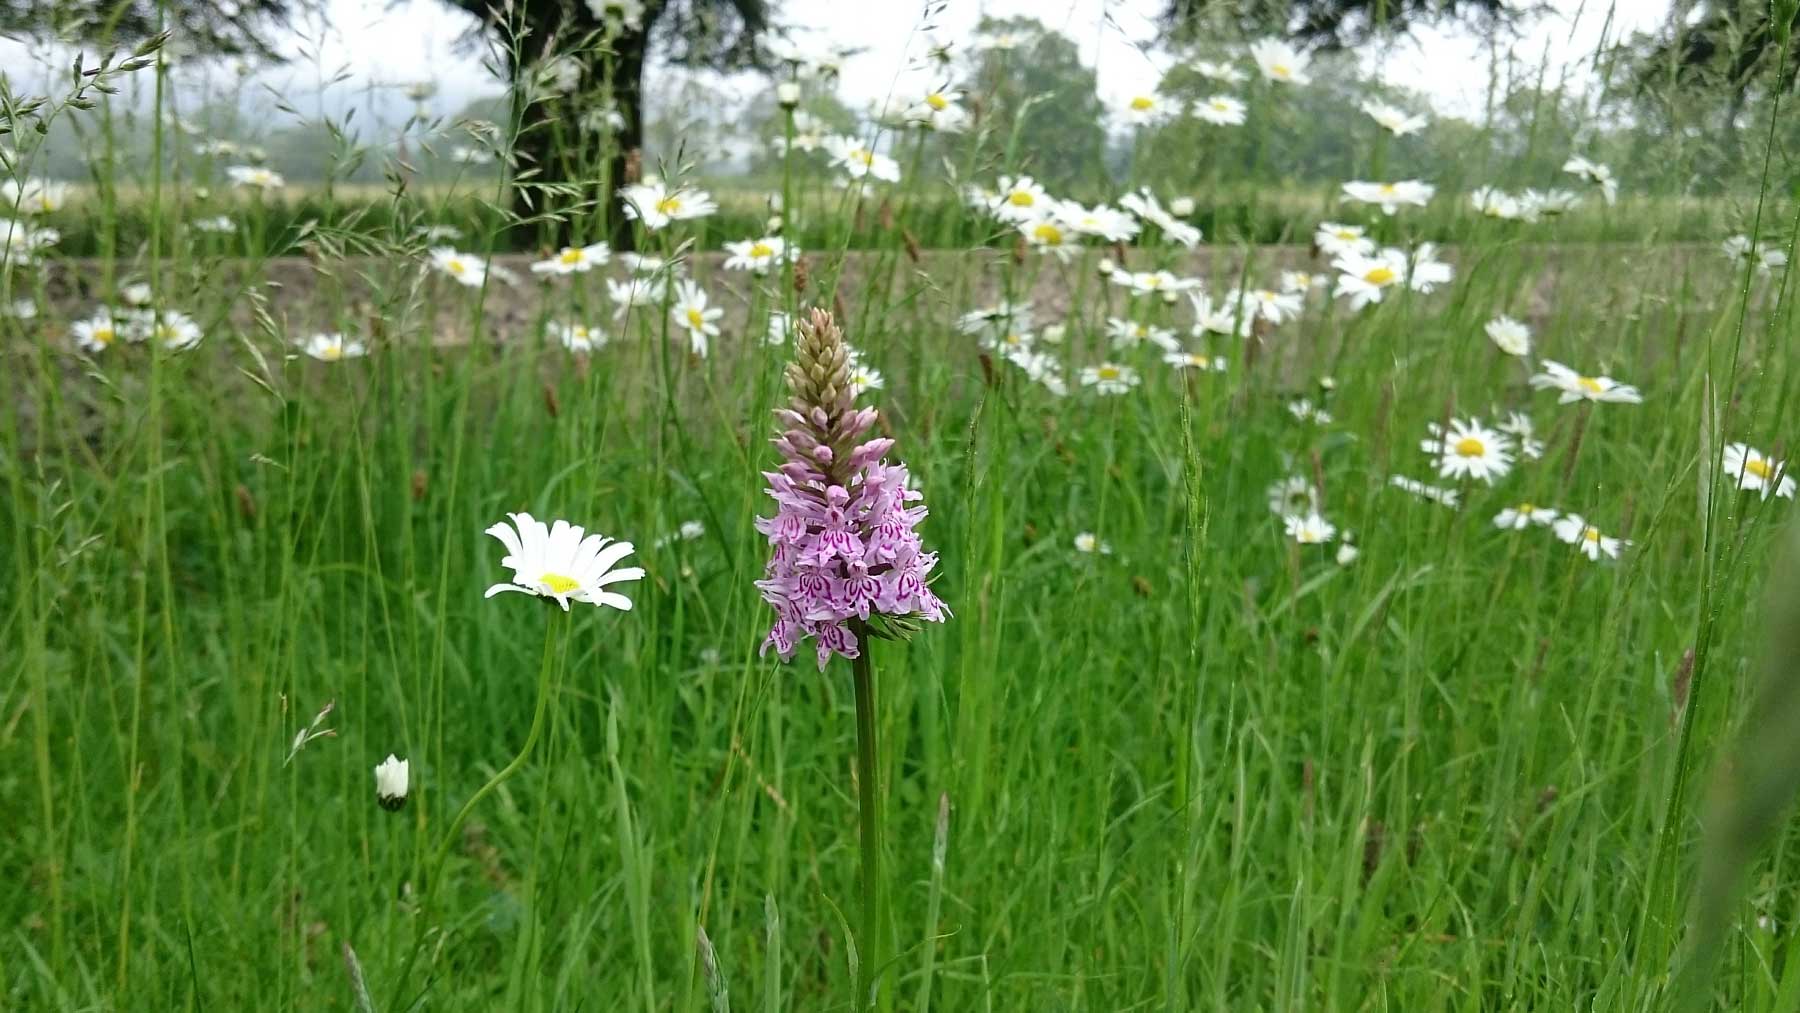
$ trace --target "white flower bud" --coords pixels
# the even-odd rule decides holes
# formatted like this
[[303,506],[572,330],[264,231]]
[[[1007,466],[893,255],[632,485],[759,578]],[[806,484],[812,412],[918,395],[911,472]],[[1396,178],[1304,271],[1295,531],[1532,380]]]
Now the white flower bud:
[[386,810],[396,811],[404,806],[409,788],[409,761],[399,759],[391,753],[386,760],[374,768],[378,803]]
[[784,108],[791,109],[797,106],[800,100],[800,88],[797,82],[788,81],[777,84],[776,95],[778,104]]
[[1186,217],[1192,214],[1196,208],[1196,202],[1192,197],[1182,196],[1171,199],[1169,207],[1171,212],[1178,217]]

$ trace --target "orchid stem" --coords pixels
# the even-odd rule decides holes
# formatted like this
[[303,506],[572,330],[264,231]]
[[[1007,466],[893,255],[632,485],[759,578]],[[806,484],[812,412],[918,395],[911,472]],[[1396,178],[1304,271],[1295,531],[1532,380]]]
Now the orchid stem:
[[879,861],[881,849],[880,795],[878,786],[876,700],[867,626],[858,622],[854,631],[862,649],[852,661],[857,717],[857,771],[860,817],[862,920],[861,943],[862,953],[857,972],[856,1010],[867,1009],[875,1004],[878,970],[883,959],[880,947],[882,917]]

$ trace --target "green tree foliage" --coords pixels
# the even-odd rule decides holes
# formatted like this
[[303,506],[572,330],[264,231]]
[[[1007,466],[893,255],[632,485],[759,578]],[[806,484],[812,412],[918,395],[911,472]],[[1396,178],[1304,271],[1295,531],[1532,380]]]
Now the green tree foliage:
[[272,57],[271,39],[295,14],[317,6],[317,0],[57,0],[0,0],[0,35],[76,39],[88,43],[108,41],[134,42],[166,29],[181,46],[202,52]]
[[1381,32],[1405,31],[1419,24],[1456,20],[1483,29],[1510,22],[1529,12],[1542,9],[1543,4],[1501,0],[1168,0],[1161,16],[1163,27],[1179,40],[1201,39],[1225,26],[1241,32],[1283,35],[1306,45],[1331,48],[1355,44]]
[[977,33],[989,37],[1011,34],[1021,41],[1015,49],[986,47],[970,54],[964,86],[974,118],[975,141],[972,152],[968,141],[954,138],[942,142],[951,160],[967,159],[977,175],[999,165],[1017,165],[1056,192],[1073,194],[1090,191],[1105,178],[1105,130],[1094,70],[1081,62],[1075,42],[1032,18],[982,18]]

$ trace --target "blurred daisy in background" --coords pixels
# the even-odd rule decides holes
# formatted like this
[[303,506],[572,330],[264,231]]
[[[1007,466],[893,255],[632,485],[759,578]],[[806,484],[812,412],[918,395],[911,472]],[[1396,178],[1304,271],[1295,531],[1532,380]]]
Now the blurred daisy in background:
[[1763,499],[1767,499],[1771,492],[1780,497],[1794,499],[1797,481],[1786,473],[1785,462],[1774,459],[1743,443],[1730,443],[1724,450],[1722,464],[1724,471],[1734,479],[1738,489],[1758,492]]
[[1530,376],[1529,383],[1535,389],[1554,389],[1560,392],[1559,403],[1566,404],[1584,400],[1598,402],[1637,404],[1642,402],[1642,397],[1637,388],[1623,384],[1607,376],[1590,376],[1578,373],[1565,365],[1551,360],[1542,360],[1543,372]]
[[359,341],[348,341],[342,333],[330,332],[314,334],[303,343],[301,347],[305,354],[319,361],[334,362],[348,358],[358,358],[367,355],[366,345]]
[[1602,554],[1613,559],[1618,558],[1621,549],[1629,546],[1631,542],[1604,535],[1600,530],[1587,522],[1579,514],[1567,513],[1552,522],[1552,531],[1561,541],[1573,545],[1591,560],[1597,561]]

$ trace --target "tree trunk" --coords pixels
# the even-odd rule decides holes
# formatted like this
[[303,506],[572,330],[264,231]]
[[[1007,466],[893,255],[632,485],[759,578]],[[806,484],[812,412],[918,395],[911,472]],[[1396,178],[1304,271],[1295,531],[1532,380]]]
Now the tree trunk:
[[[513,210],[523,224],[516,227],[516,242],[523,248],[591,243],[604,238],[617,250],[631,250],[634,236],[615,194],[619,187],[639,179],[643,128],[642,89],[648,42],[646,30],[617,36],[611,71],[612,97],[624,126],[610,138],[604,131],[579,128],[581,115],[596,107],[606,75],[602,56],[583,53],[584,76],[574,98],[564,97],[530,101],[532,88],[513,88],[513,102],[530,102],[514,112],[521,127],[515,150],[518,173],[525,175],[512,197]],[[562,33],[550,30],[566,12],[554,1],[534,3],[527,11],[534,30],[521,41],[519,56],[524,64],[520,77],[534,72],[557,41],[578,38],[601,27],[588,16],[584,5],[573,8],[571,27]],[[544,223],[534,221],[550,204],[576,209],[559,221]],[[546,197],[542,184],[576,185],[578,196]],[[604,172],[594,175],[604,150]]]

